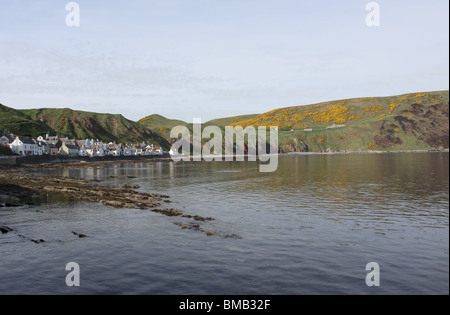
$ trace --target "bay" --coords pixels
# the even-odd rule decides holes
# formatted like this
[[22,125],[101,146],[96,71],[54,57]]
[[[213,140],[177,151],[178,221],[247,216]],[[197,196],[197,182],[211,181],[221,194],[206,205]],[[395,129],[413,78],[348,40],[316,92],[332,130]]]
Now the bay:
[[[14,231],[0,236],[0,294],[186,294],[190,295],[217,294],[233,295],[300,294],[449,294],[449,162],[448,153],[429,153],[294,155],[280,155],[277,172],[260,174],[258,162],[172,162],[126,163],[96,167],[55,169],[36,172],[42,174],[97,179],[106,185],[138,184],[140,191],[170,195],[171,206],[189,214],[215,218],[214,222],[201,222],[203,228],[225,235],[235,234],[240,238],[222,238],[180,228],[175,223],[189,222],[188,218],[174,218],[143,210],[110,208],[96,203],[78,202],[56,197],[48,204],[15,208],[0,208],[0,226],[9,226]],[[78,262],[81,272],[81,287],[66,287],[66,267],[68,262]],[[379,263],[381,286],[372,288],[366,285],[366,265],[370,262]],[[44,239],[45,243],[35,244],[29,239]],[[74,231],[88,236],[79,238]]]

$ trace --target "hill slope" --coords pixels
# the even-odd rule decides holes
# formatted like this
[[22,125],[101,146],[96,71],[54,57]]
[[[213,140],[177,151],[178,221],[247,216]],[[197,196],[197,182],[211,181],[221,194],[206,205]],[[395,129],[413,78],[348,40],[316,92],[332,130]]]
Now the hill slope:
[[39,109],[23,110],[19,111],[36,121],[41,122],[52,128],[55,132],[71,138],[82,139],[90,138],[99,139],[106,142],[113,141],[123,143],[134,143],[146,141],[163,146],[167,148],[168,144],[166,140],[162,138],[140,124],[127,119],[121,115],[105,114],[71,110],[73,109],[47,109]]
[[[173,127],[178,126],[184,126],[188,128],[192,132],[194,124],[179,120],[169,119],[160,115],[155,114],[146,117],[140,120],[139,119],[139,123],[149,129],[153,132],[158,134],[169,141],[170,141],[170,133]],[[230,124],[256,117],[258,115],[244,115],[240,116],[230,117],[211,120],[207,122],[202,124],[203,127],[210,126],[217,126],[223,129]]]
[[231,124],[231,126],[279,126],[279,140],[281,149],[285,152],[363,151],[372,150],[409,150],[449,148],[449,92],[445,91],[417,93],[388,97],[348,99],[303,106],[290,107],[277,109],[250,119]]
[[40,121],[36,121],[24,113],[18,110],[13,109],[0,104],[0,130],[4,130],[15,134],[26,137],[31,137],[37,135],[42,135],[48,133],[46,132],[54,133],[54,130],[44,123]]
[[176,126],[184,126],[188,124],[189,123],[179,120],[177,120],[169,119],[163,116],[157,114],[153,114],[153,115],[148,116],[138,121],[138,123],[155,132],[163,134],[165,130],[170,129],[171,129]]

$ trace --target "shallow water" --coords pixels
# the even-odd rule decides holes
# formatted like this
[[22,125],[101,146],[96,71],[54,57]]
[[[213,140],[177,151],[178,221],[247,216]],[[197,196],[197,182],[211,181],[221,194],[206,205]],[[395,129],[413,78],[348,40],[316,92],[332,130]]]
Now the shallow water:
[[[194,230],[184,230],[173,223],[194,221],[186,218],[169,217],[149,211],[110,208],[96,203],[77,202],[57,198],[47,205],[0,209],[0,226],[8,226],[15,231],[0,236],[0,294],[449,294],[449,153],[397,153],[392,154],[324,155],[304,155],[280,156],[277,173],[260,173],[257,162],[192,162],[186,163],[158,162],[114,165],[81,169],[63,169],[41,172],[47,174],[105,180],[103,184],[114,185],[129,183],[141,185],[140,191],[167,194],[173,202],[168,206],[180,209],[188,214],[214,217],[216,221],[200,223],[202,228],[224,234],[238,234],[240,239],[209,236]],[[70,262],[78,262],[81,270],[81,287],[66,287],[66,265]],[[381,287],[367,287],[365,265],[376,261],[380,267]],[[79,238],[71,232],[87,234],[87,238]],[[35,244],[30,239],[44,239],[45,243]]]

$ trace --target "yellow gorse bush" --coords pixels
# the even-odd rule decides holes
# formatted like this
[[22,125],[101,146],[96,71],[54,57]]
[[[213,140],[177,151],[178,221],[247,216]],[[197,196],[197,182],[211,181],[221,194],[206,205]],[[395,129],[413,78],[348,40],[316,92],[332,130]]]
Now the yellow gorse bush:
[[390,104],[389,115],[391,115],[392,114],[394,110],[400,106],[400,104],[395,104],[397,103],[393,102]]
[[[281,129],[302,129],[322,127],[326,127],[334,124],[339,125],[344,125],[351,121],[367,119],[372,119],[383,120],[399,111],[400,106],[406,107],[409,103],[414,102],[419,103],[429,101],[430,97],[428,93],[416,93],[388,99],[384,98],[365,98],[344,100],[320,103],[304,106],[291,107],[276,109],[250,119],[231,124],[231,126],[240,126],[244,127],[253,126],[277,126]],[[427,99],[417,99],[417,98],[429,97]]]

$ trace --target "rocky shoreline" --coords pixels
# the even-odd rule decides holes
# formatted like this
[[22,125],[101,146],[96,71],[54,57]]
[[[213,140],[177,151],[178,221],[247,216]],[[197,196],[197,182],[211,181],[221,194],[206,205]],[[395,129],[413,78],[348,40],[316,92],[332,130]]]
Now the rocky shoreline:
[[110,165],[125,163],[131,164],[132,163],[143,163],[152,162],[171,161],[170,155],[166,154],[159,156],[134,156],[126,157],[128,156],[114,157],[110,156],[102,157],[96,157],[92,158],[88,157],[51,156],[15,156],[3,157],[0,161],[0,166],[11,168],[30,168],[32,169],[37,168],[42,169],[66,167],[70,167],[74,168],[79,167]]
[[[27,173],[19,174],[11,170],[0,172],[0,208],[5,207],[18,207],[28,205],[38,205],[47,201],[49,196],[67,197],[74,200],[94,202],[99,202],[106,206],[117,208],[137,209],[146,210],[172,217],[178,217],[199,222],[214,221],[214,218],[187,214],[180,210],[165,206],[165,204],[170,203],[169,196],[159,194],[140,192],[136,190],[140,186],[125,184],[119,187],[111,187],[103,185],[101,181],[65,177],[41,176]],[[225,235],[200,228],[199,223],[179,225],[175,223],[184,229],[188,228],[202,232],[209,236],[230,237],[238,237],[235,235]],[[7,231],[7,226],[2,231]]]

